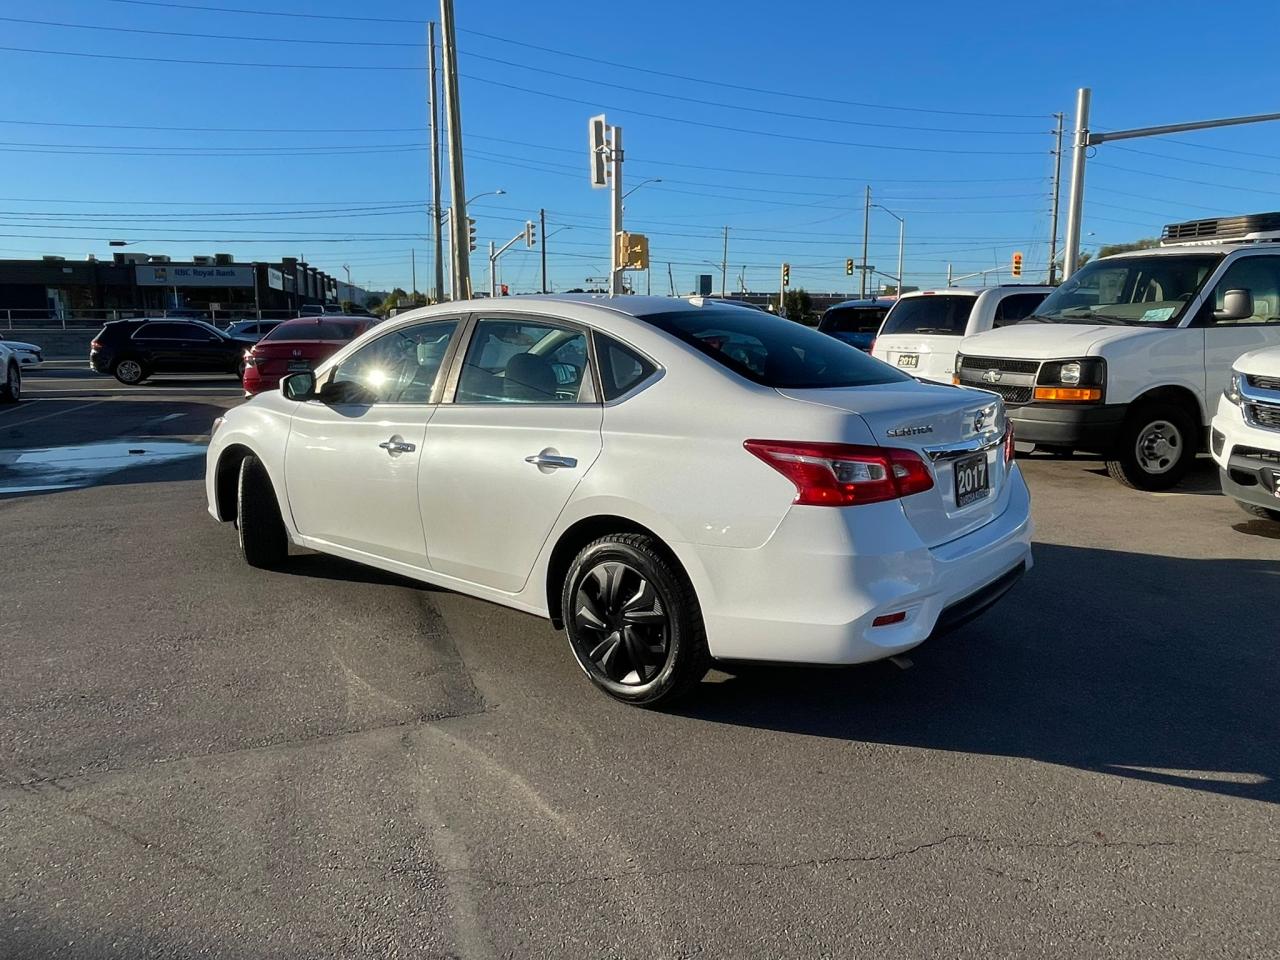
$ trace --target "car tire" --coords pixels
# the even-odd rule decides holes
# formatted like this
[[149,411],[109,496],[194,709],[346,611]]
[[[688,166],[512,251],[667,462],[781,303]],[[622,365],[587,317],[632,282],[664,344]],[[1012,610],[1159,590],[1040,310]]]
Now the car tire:
[[1154,491],[1170,489],[1180,483],[1192,465],[1196,454],[1195,429],[1191,419],[1182,408],[1171,404],[1153,403],[1140,406],[1131,411],[1125,422],[1115,449],[1106,463],[1108,474],[1123,485],[1136,489]]
[[249,454],[241,461],[237,489],[237,524],[240,549],[245,560],[250,566],[266,569],[282,566],[288,555],[288,536],[281,515],[279,504],[266,469],[256,456]]
[[0,402],[7,403],[18,403],[21,397],[22,377],[20,366],[15,362],[11,361],[7,366],[4,380],[0,385]]
[[626,703],[649,707],[668,705],[691,691],[703,678],[711,665],[700,606],[689,579],[651,536],[640,534],[616,534],[602,537],[583,547],[571,565],[562,587],[561,604],[566,633],[572,653],[593,684],[613,698]]
[[133,358],[124,358],[115,362],[112,367],[112,374],[120,382],[129,386],[137,385],[147,378],[148,372],[140,360]]
[[1254,517],[1275,522],[1280,523],[1280,509],[1271,509],[1263,506],[1241,501],[1237,501],[1240,507],[1247,513]]

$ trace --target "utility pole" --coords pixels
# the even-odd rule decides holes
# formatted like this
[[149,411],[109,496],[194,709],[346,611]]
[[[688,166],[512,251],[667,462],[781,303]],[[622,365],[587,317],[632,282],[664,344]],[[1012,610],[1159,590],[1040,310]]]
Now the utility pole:
[[871,204],[871,190],[868,184],[865,190],[864,217],[864,229],[860,294],[860,298],[865,299],[867,291],[868,269],[869,215]]
[[669,282],[669,286],[670,296],[674,297],[677,295],[672,272],[672,266],[670,262],[667,262]]
[[418,291],[417,292],[416,279],[416,251],[411,247],[411,279],[412,293],[415,304]]
[[539,216],[540,231],[539,235],[541,244],[540,254],[541,260],[541,292],[545,294],[549,293],[547,281],[547,272],[546,247],[547,239],[545,219],[545,209],[539,209]]
[[453,0],[440,0],[445,110],[450,166],[451,215],[450,220],[453,261],[452,277],[455,298],[463,299],[471,297],[471,282],[469,264],[469,234],[466,208],[461,116],[459,99],[458,70]]
[[489,262],[489,294],[491,298],[496,297],[496,256],[495,252],[496,246],[494,241],[490,241],[488,254]]
[[726,298],[727,274],[728,244],[729,226],[724,226],[724,239],[722,263],[722,272],[721,295],[722,300]]
[[1097,133],[1089,132],[1089,112],[1091,93],[1090,88],[1079,88],[1077,95],[1077,115],[1073,154],[1063,275],[1064,279],[1073,273],[1078,264],[1082,222],[1083,187],[1088,148],[1112,141],[1158,136],[1197,130],[1280,120],[1280,113],[1241,116]]
[[431,216],[433,232],[434,258],[434,280],[432,299],[440,303],[444,298],[444,272],[443,251],[438,114],[438,85],[435,30],[435,22],[428,22],[428,60],[429,88],[428,95],[430,138],[431,190]]
[[622,184],[623,145],[622,128],[618,126],[610,126],[610,135],[611,207],[611,252],[610,293],[615,296],[623,292],[623,270],[621,258],[620,241],[623,225]]
[[1064,114],[1060,112],[1055,114],[1057,122],[1055,134],[1056,144],[1054,151],[1055,160],[1052,193],[1051,233],[1049,250],[1048,285],[1053,286],[1056,280],[1057,236],[1059,219],[1060,185],[1062,150],[1064,127]]

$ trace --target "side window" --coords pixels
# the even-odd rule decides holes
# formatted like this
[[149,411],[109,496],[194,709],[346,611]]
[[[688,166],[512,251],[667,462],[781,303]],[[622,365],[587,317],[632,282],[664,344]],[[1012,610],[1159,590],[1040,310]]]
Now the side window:
[[409,325],[376,338],[343,361],[335,370],[332,379],[321,392],[327,402],[369,404],[378,403],[428,403],[452,336],[457,326],[456,319]]
[[1006,296],[998,303],[994,317],[993,326],[997,328],[1015,323],[1031,315],[1048,294],[1041,293],[1029,294],[1024,293]]
[[657,369],[654,364],[625,345],[607,336],[597,333],[595,337],[603,395],[606,401],[614,400],[651,375]]
[[141,326],[133,335],[136,339],[166,339],[170,340],[187,339],[191,333],[186,325],[174,323],[149,323]]
[[[1239,259],[1229,267],[1217,284],[1212,295],[1208,298],[1197,319],[1198,325],[1219,326],[1230,326],[1260,324],[1280,324],[1280,256],[1252,256]],[[1246,290],[1251,294],[1253,306],[1251,317],[1215,319],[1214,312],[1224,310],[1225,294],[1230,290]]]
[[541,320],[482,319],[477,322],[460,375],[455,403],[565,403],[588,402],[592,399],[586,334],[576,329]]

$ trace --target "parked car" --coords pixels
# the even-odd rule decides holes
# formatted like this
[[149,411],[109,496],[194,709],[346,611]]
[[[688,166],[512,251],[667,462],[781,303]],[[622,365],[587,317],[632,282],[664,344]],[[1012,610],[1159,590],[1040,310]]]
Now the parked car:
[[1250,514],[1280,523],[1280,346],[1248,352],[1236,360],[1211,425],[1211,453],[1219,467],[1222,490]]
[[276,319],[247,319],[231,323],[224,329],[227,334],[236,338],[256,341],[271,331],[283,321]]
[[344,312],[340,304],[304,304],[299,307],[298,314],[299,317],[313,317],[335,315],[342,315]]
[[967,336],[1020,322],[1033,313],[1054,288],[1046,286],[1002,285],[978,289],[947,288],[907,293],[889,312],[871,350],[873,355],[920,378],[942,383],[951,383],[954,375],[954,361],[960,341]]
[[296,318],[279,323],[244,354],[243,385],[247,396],[275,388],[286,373],[309,370],[371,326],[371,318],[355,317],[339,314],[313,318]]
[[866,352],[871,352],[876,336],[887,314],[895,302],[894,298],[873,298],[866,299],[852,299],[835,304],[824,311],[818,325],[819,331]]
[[543,616],[566,631],[571,651],[592,683],[613,697],[641,705],[667,701],[697,684],[712,658],[839,664],[876,660],[903,652],[987,609],[1031,566],[1029,496],[1016,463],[1002,402],[991,395],[920,382],[802,325],[755,310],[654,297],[536,297],[441,304],[408,312],[367,332],[322,362],[231,410],[215,424],[207,456],[207,507],[216,520],[236,521],[242,554],[253,567],[284,565],[291,542]]
[[1215,400],[1230,378],[1232,363],[1244,353],[1280,343],[1280,213],[1203,220],[1166,226],[1161,247],[1093,260],[1083,266],[1041,304],[1027,322],[963,339],[956,367],[956,382],[999,393],[1008,405],[1020,439],[1059,450],[1075,449],[1102,454],[1112,477],[1126,485],[1148,490],[1166,489],[1179,483],[1204,444]]
[[15,351],[11,349],[6,341],[0,341],[0,403],[16,403],[21,399],[22,381],[21,363]]
[[37,365],[43,362],[43,352],[39,346],[28,342],[16,341],[0,335],[0,340],[16,357],[21,367],[28,367]]
[[204,321],[176,319],[134,319],[107,322],[91,343],[89,360],[91,368],[98,372],[112,375],[125,385],[135,385],[156,374],[202,372],[240,375],[245,350],[253,344],[253,340],[231,336]]

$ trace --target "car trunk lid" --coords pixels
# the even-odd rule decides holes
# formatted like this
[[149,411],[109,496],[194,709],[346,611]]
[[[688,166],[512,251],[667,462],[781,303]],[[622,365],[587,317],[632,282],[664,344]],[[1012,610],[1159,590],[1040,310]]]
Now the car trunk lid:
[[846,388],[818,389],[785,389],[778,391],[788,398],[841,410],[862,420],[880,446],[911,450],[924,460],[935,478],[932,489],[900,499],[903,512],[924,543],[933,547],[966,535],[1000,515],[1007,503],[1009,470],[1004,461],[1003,442],[1006,423],[1002,401],[988,393],[949,387],[908,382]]

